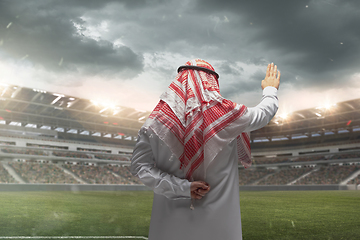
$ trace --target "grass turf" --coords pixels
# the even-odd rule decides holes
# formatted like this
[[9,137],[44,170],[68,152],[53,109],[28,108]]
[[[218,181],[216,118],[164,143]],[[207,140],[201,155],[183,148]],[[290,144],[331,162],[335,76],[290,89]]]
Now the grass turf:
[[[0,236],[42,236],[147,236],[150,220],[153,192],[0,192]],[[272,192],[240,192],[240,199],[244,240],[273,239],[301,239],[332,240],[337,239],[360,239],[360,191],[276,191]]]
[[240,196],[243,230],[243,236],[245,240],[256,239],[296,239],[337,240],[341,240],[360,239],[360,191],[286,191],[282,192],[241,192]]

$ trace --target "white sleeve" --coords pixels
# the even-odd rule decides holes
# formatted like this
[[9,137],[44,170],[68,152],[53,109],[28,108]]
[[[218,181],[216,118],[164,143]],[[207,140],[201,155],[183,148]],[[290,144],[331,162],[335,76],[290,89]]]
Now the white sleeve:
[[168,198],[173,200],[180,199],[191,199],[190,187],[191,183],[186,179],[182,179],[175,176],[167,173],[157,168],[148,136],[140,131],[137,144],[135,146],[131,160],[131,173],[139,178],[144,184],[152,189],[157,194],[163,195]]
[[266,87],[263,91],[263,95],[261,101],[257,106],[252,108],[248,108],[248,110],[245,114],[250,120],[249,124],[244,131],[244,132],[248,132],[256,130],[261,128],[268,124],[277,112],[278,106],[277,89],[274,87]]

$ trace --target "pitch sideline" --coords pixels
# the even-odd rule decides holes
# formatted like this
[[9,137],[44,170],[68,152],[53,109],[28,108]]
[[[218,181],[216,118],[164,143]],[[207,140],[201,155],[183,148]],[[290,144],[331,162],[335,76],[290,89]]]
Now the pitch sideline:
[[0,239],[142,239],[146,240],[149,239],[143,236],[0,236]]

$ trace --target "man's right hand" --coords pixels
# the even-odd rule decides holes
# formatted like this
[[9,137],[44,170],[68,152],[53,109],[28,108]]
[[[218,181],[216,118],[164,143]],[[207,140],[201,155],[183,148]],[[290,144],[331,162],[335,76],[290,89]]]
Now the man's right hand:
[[193,181],[195,182],[191,182],[191,198],[196,199],[201,199],[203,197],[209,192],[210,188],[209,184],[203,181]]
[[274,63],[270,63],[272,64],[268,64],[268,65],[265,78],[266,79],[262,80],[261,86],[263,90],[266,87],[270,86],[274,87],[278,89],[279,88],[280,80],[280,71],[277,71],[277,66],[275,65],[274,67]]

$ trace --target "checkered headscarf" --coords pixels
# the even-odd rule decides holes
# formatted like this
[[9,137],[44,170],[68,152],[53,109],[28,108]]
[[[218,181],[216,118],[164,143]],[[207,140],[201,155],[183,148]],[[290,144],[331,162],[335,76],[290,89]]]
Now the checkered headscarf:
[[249,134],[242,131],[246,126],[247,121],[242,117],[247,110],[246,106],[237,104],[224,98],[220,95],[218,81],[218,76],[211,65],[204,60],[196,59],[187,62],[184,66],[180,66],[178,75],[170,85],[167,91],[162,94],[159,102],[142,128],[150,127],[161,140],[166,143],[172,152],[181,163],[181,168],[185,173],[185,177],[189,180],[205,180],[206,173],[206,169],[225,145],[237,139],[237,151],[239,161],[246,167],[251,166],[250,149],[250,141]]

